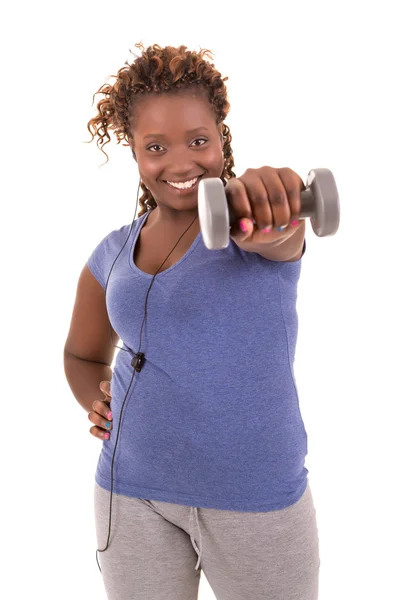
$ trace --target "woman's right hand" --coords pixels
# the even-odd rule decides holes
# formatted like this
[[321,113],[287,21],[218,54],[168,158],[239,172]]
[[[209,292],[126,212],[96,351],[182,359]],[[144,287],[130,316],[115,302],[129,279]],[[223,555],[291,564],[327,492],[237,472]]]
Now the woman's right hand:
[[89,431],[93,435],[101,439],[109,439],[110,435],[108,432],[112,429],[112,416],[110,408],[110,401],[111,397],[110,388],[110,381],[101,381],[99,385],[100,389],[105,395],[105,399],[94,400],[92,405],[93,411],[88,412],[88,417],[91,422],[95,424]]

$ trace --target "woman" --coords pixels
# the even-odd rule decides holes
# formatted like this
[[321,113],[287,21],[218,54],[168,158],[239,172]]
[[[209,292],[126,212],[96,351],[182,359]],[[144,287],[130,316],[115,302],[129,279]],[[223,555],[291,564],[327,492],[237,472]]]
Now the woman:
[[[99,555],[108,599],[196,600],[202,568],[218,600],[288,600],[314,600],[318,597],[319,547],[316,516],[304,462],[307,451],[307,436],[300,413],[293,366],[297,336],[297,287],[305,244],[305,221],[299,221],[302,180],[292,169],[265,167],[247,170],[241,177],[234,176],[230,129],[224,122],[230,107],[224,80],[207,58],[209,51],[191,52],[185,47],[138,46],[143,54],[118,72],[115,83],[99,89],[106,96],[97,104],[98,114],[87,123],[93,139],[96,134],[102,151],[112,129],[119,141],[127,141],[139,170],[142,193],[138,219],[107,234],[94,249],[80,275],[70,330],[65,347],[65,372],[73,393],[88,413],[91,434],[103,440],[95,478],[95,516]],[[198,221],[197,190],[201,178],[220,177],[237,219],[230,232],[231,240],[227,249],[212,252],[204,246]],[[112,371],[115,347],[120,348]],[[98,399],[99,384],[106,398]]]

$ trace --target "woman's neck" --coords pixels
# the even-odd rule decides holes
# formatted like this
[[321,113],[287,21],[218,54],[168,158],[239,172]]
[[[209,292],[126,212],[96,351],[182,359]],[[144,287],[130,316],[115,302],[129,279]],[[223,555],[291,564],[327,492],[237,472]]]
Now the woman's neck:
[[193,211],[176,211],[170,212],[167,210],[165,211],[158,206],[154,209],[153,209],[147,219],[147,224],[152,227],[162,227],[163,229],[167,228],[172,231],[179,233],[185,231],[191,224],[190,231],[196,229],[199,233],[200,227],[198,217],[198,212],[197,208]]

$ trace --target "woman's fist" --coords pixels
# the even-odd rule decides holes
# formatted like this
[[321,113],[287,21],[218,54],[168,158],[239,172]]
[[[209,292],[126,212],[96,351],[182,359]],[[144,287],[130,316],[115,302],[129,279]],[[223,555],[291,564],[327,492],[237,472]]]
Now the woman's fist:
[[110,381],[102,381],[99,385],[100,389],[105,395],[105,399],[94,400],[92,406],[93,410],[88,413],[88,417],[91,422],[95,424],[89,431],[93,435],[101,439],[109,439],[110,435],[108,432],[112,429],[112,414],[110,408],[111,393],[110,392]]
[[255,244],[275,244],[285,240],[293,234],[293,229],[301,226],[299,219],[301,208],[301,193],[305,188],[304,182],[296,172],[289,168],[276,168],[265,166],[258,169],[250,168],[240,177],[229,179],[225,187],[225,191],[228,202],[237,218],[230,231],[230,236],[241,248],[245,250]]

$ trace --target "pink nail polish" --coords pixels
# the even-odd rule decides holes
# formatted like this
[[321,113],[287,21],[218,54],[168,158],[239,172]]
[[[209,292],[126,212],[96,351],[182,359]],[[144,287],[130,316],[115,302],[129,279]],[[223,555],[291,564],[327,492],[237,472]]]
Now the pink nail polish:
[[291,225],[292,227],[293,225],[293,227],[298,225],[300,223],[298,222],[300,221],[296,220],[292,222]]
[[240,227],[243,232],[247,232],[248,230],[247,224],[243,221],[240,221]]
[[112,412],[111,411],[107,414],[107,418],[110,419],[112,418]]
[[107,439],[108,441],[109,437],[110,434],[109,433],[105,433],[104,435],[104,439]]
[[263,233],[267,233],[271,232],[272,228],[271,226],[263,229],[262,230]]

